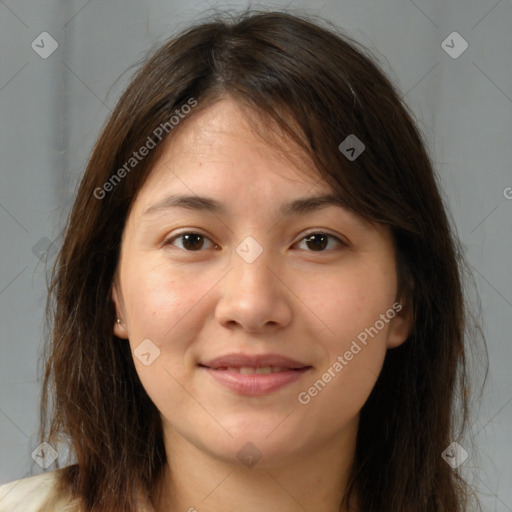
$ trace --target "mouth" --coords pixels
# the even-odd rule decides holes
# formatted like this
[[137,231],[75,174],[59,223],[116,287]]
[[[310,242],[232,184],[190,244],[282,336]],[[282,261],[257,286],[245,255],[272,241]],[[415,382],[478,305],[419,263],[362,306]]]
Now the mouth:
[[278,390],[298,380],[313,367],[285,357],[274,354],[258,355],[253,356],[242,354],[231,354],[198,364],[199,368],[207,373],[218,383],[239,395],[254,396],[269,394]]

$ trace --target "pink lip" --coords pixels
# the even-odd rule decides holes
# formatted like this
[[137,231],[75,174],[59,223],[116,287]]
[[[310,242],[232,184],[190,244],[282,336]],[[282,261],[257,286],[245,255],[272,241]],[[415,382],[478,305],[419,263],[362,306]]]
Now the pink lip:
[[[205,362],[198,366],[205,369],[216,381],[235,392],[242,395],[255,396],[267,394],[277,390],[297,380],[312,367],[291,359],[276,354],[250,355],[236,353],[227,355]],[[282,367],[284,371],[268,374],[241,374],[237,371],[229,368],[254,367]]]
[[308,365],[298,361],[276,354],[262,354],[250,355],[239,353],[231,353],[208,361],[202,362],[200,365],[215,369],[230,367],[264,367],[268,366],[281,367],[291,369],[301,369],[307,367]]
[[254,396],[263,395],[277,390],[299,379],[299,378],[312,367],[307,367],[302,369],[290,370],[268,374],[241,374],[234,370],[220,369],[204,368],[216,381],[239,394],[243,395]]

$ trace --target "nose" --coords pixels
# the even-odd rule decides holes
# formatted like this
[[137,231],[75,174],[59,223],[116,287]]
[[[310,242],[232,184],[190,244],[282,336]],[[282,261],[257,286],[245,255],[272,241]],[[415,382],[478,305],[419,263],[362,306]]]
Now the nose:
[[246,255],[243,249],[248,247],[241,244],[238,251],[233,254],[231,261],[231,268],[219,285],[219,298],[216,308],[215,318],[224,327],[231,329],[238,327],[249,332],[263,332],[285,327],[290,324],[292,317],[292,300],[294,295],[290,287],[291,276],[287,276],[283,264],[277,260],[270,250],[258,250],[259,254],[256,258],[250,252],[254,247]]

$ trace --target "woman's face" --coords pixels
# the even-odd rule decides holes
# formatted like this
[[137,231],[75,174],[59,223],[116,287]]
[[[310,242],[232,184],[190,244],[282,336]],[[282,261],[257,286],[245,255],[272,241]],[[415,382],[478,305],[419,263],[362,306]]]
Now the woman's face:
[[[232,99],[226,98],[194,116],[176,131],[134,203],[123,232],[120,263],[113,296],[122,323],[114,327],[117,337],[128,338],[140,380],[162,416],[166,440],[180,439],[219,459],[232,462],[255,460],[263,467],[296,460],[327,446],[334,446],[356,430],[358,415],[380,372],[387,349],[402,344],[408,333],[408,323],[398,304],[394,246],[389,229],[371,224],[335,203],[286,210],[295,201],[332,193],[310,165],[310,173],[302,172],[252,133],[249,123]],[[182,196],[192,197],[187,201],[177,199]]]

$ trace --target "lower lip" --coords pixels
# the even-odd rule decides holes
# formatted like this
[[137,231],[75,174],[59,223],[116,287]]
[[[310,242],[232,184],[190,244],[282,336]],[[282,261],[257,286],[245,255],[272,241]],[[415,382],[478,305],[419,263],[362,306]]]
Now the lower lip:
[[290,370],[268,374],[244,374],[231,370],[220,370],[204,367],[200,367],[205,370],[219,383],[241,395],[254,396],[264,395],[275,391],[301,378],[311,367],[295,370]]

